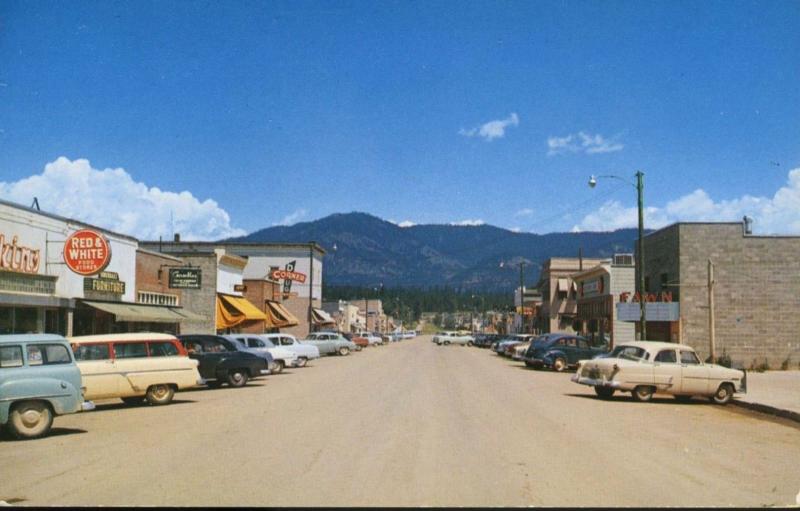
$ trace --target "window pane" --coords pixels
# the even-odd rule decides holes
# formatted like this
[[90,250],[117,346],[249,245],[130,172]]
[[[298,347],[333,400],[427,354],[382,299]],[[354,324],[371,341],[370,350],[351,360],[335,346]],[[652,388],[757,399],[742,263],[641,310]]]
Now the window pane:
[[672,363],[676,363],[677,359],[676,360],[676,355],[674,350],[664,350],[660,351],[656,357],[655,361],[659,362]]
[[65,345],[57,344],[43,345],[45,353],[45,364],[58,364],[71,363],[71,358]]
[[109,353],[109,348],[107,344],[90,344],[86,345],[81,345],[76,348],[73,348],[76,360],[82,361],[87,360],[107,360],[110,358]]
[[114,350],[115,358],[121,359],[126,358],[134,358],[147,357],[146,344],[143,342],[137,342],[135,343],[118,343],[114,345]]
[[15,320],[14,329],[15,333],[38,333],[38,311],[36,308],[22,307],[17,307],[15,313]]
[[43,365],[43,356],[42,351],[40,346],[34,345],[28,345],[27,350],[28,364],[32,366],[37,365]]
[[200,353],[204,352],[204,348],[202,343],[194,341],[184,341],[184,345],[188,353]]
[[162,342],[149,342],[150,356],[153,357],[178,356],[179,352],[177,348],[173,343],[166,341]]
[[688,351],[681,351],[681,363],[686,364],[692,364],[697,365],[700,363],[698,358],[694,352]]
[[5,346],[0,348],[0,367],[19,367],[23,365],[22,352],[21,346]]

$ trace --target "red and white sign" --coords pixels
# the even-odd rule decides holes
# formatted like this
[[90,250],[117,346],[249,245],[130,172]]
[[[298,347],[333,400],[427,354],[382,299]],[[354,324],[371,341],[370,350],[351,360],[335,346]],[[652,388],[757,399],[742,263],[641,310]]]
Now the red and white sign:
[[84,229],[75,232],[69,236],[65,242],[63,254],[65,262],[72,271],[81,275],[93,275],[98,273],[104,269],[109,263],[111,258],[109,243],[103,235],[93,230],[88,229]]
[[302,273],[291,271],[279,269],[274,269],[270,274],[270,278],[277,281],[280,280],[288,280],[297,281],[301,283],[304,283],[306,279],[306,275]]

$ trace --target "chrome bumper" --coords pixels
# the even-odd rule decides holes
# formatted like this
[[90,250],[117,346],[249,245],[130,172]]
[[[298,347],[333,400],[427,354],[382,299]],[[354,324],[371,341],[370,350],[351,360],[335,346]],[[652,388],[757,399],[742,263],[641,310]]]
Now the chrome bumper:
[[95,404],[91,401],[83,401],[81,405],[81,411],[91,411],[95,409],[96,408]]
[[596,379],[587,377],[583,377],[576,373],[571,377],[571,381],[580,384],[586,385],[612,388],[616,389],[620,388],[620,383],[616,381],[610,381],[603,379]]
[[260,372],[260,374],[265,375],[269,375],[271,373],[270,369],[261,369]]

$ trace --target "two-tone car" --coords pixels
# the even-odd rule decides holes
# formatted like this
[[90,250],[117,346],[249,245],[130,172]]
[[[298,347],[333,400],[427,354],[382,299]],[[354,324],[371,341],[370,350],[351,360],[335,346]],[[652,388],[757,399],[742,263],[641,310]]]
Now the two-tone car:
[[49,334],[23,334],[19,335],[0,335],[0,426],[5,426],[15,438],[30,439],[46,435],[50,430],[55,416],[93,409],[95,404],[84,399],[81,374],[67,340],[61,336]]
[[257,355],[268,355],[267,359],[268,365],[272,374],[279,374],[287,367],[298,367],[298,357],[294,352],[278,347],[269,341],[257,337],[257,334],[240,334],[223,335],[225,338],[235,343],[241,350],[253,353]]
[[351,341],[348,340],[340,334],[327,332],[311,332],[307,338],[302,340],[302,343],[312,345],[317,347],[321,355],[330,355],[337,354],[342,356],[346,356],[352,351],[356,351],[357,345]]
[[726,404],[738,393],[747,393],[747,380],[745,371],[702,362],[692,347],[681,344],[647,341],[621,343],[615,348],[613,356],[581,361],[571,380],[575,383],[592,386],[599,398],[608,399],[617,391],[630,392],[633,399],[642,402],[649,401],[655,393],[672,394],[677,400],[687,401],[696,396],[709,398],[711,402],[722,405]]
[[174,335],[142,332],[79,336],[68,338],[82,376],[85,397],[90,400],[109,399],[120,399],[127,404],[136,405],[146,402],[151,405],[169,405],[177,391],[192,388],[205,383],[198,371],[198,361],[190,359],[185,349]]
[[462,335],[457,332],[451,331],[439,332],[434,338],[433,342],[440,346],[454,344],[470,346],[474,345],[474,338],[470,335]]

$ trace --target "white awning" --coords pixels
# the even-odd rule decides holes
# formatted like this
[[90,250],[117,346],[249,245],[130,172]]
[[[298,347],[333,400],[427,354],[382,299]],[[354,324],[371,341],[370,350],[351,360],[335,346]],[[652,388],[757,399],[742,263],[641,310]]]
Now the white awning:
[[567,278],[559,278],[557,281],[557,290],[560,292],[568,292],[569,288],[569,283]]

